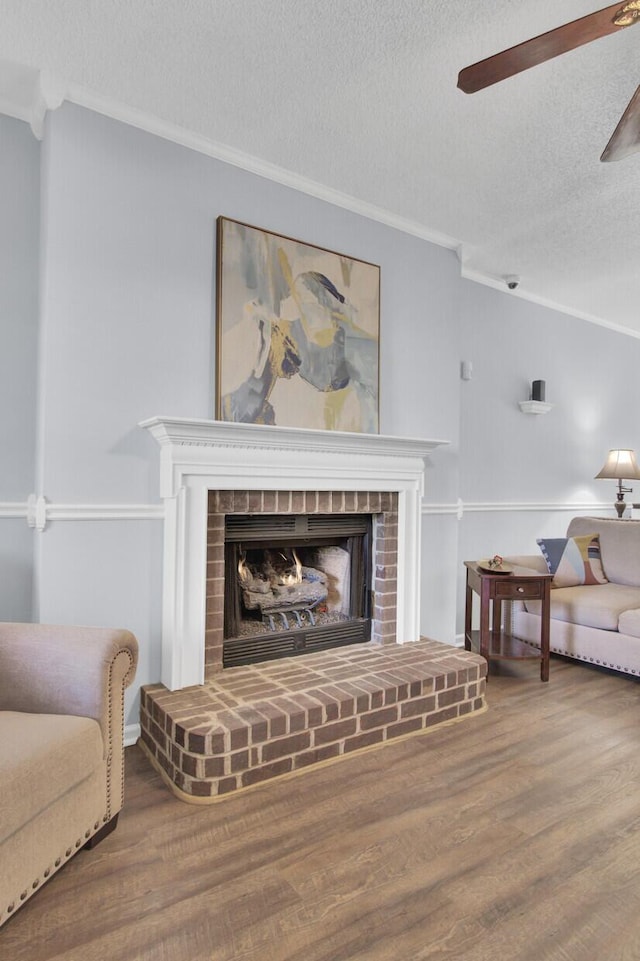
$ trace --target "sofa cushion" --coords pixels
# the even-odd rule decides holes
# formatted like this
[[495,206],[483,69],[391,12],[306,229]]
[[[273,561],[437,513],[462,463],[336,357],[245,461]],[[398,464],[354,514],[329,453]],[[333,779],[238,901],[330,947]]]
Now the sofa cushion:
[[98,722],[89,718],[65,715],[30,714],[2,710],[0,717],[0,840],[4,840],[41,811],[90,775],[97,765],[103,763],[103,740]]
[[622,633],[636,637],[640,637],[640,609],[626,610],[620,615],[618,629]]
[[[623,612],[640,608],[640,589],[609,583],[596,586],[582,586],[553,589],[551,593],[551,618],[584,626],[614,631],[618,630],[619,620]],[[540,615],[541,601],[525,601],[526,610]]]
[[623,585],[640,587],[640,521],[592,517],[576,517],[570,522],[567,532],[568,536],[582,535],[595,532],[599,534],[603,568],[608,580]]
[[599,538],[597,534],[589,534],[565,538],[557,538],[537,539],[537,543],[541,550],[549,571],[553,576],[553,586],[559,588],[570,587],[584,584],[588,585],[603,584],[607,582],[601,563]]

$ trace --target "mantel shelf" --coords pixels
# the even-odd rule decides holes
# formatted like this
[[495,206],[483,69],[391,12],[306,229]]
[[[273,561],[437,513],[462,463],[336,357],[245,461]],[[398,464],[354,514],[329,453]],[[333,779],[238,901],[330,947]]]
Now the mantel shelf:
[[140,422],[139,426],[148,429],[161,446],[185,447],[244,448],[266,451],[295,451],[298,456],[303,451],[309,453],[317,452],[327,455],[372,455],[390,458],[407,456],[423,458],[438,447],[450,444],[449,440],[419,438],[348,432],[316,430],[161,416],[155,416]]

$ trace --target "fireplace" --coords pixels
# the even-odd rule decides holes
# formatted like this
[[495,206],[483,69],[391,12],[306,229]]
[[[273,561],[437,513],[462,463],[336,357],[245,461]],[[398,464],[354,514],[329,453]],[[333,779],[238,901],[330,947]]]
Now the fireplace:
[[442,442],[155,417],[144,423],[161,447],[161,491],[165,505],[162,682],[141,688],[141,747],[179,797],[200,803],[403,737],[483,710],[486,661],[478,655],[420,637],[421,502],[425,455]]
[[207,586],[205,628],[205,679],[212,679],[224,668],[370,641],[393,644],[397,638],[398,600],[398,495],[394,492],[370,491],[266,490],[208,491],[207,544]]
[[160,491],[165,506],[162,652],[162,683],[171,691],[203,683],[224,670],[224,643],[225,527],[231,515],[311,515],[315,518],[337,515],[370,516],[370,574],[365,574],[363,608],[350,620],[371,622],[371,641],[382,644],[400,644],[420,640],[421,515],[425,456],[447,441],[321,431],[154,416],[143,423],[160,445]]
[[307,653],[371,640],[371,550],[372,518],[370,514],[293,514],[229,515],[225,518],[225,561],[223,666],[228,667]]

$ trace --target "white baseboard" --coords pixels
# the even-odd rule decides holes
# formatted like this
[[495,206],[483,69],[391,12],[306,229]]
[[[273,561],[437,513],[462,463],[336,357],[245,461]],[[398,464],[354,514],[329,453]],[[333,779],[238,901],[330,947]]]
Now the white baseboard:
[[136,744],[141,732],[139,723],[137,724],[130,724],[125,726],[124,735],[124,740],[125,748]]

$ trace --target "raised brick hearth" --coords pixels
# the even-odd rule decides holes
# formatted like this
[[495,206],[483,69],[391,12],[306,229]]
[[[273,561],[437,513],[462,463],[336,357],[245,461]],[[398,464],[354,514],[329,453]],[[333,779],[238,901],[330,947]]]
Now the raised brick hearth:
[[480,656],[427,639],[404,645],[363,644],[292,658],[226,669],[203,685],[170,692],[161,684],[142,688],[141,715],[141,744],[173,789],[187,800],[210,801],[230,792],[403,736],[424,731],[440,723],[468,716],[484,707],[486,663]]

